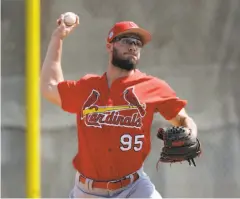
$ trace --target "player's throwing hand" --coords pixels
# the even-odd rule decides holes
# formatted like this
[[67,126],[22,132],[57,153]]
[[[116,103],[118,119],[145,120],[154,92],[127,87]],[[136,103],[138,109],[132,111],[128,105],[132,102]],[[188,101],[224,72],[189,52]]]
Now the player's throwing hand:
[[69,26],[64,23],[64,16],[66,15],[62,14],[61,14],[59,18],[58,18],[56,22],[57,22],[58,27],[54,30],[53,35],[53,36],[58,37],[61,39],[63,39],[71,33],[79,24],[79,17],[80,16],[76,15],[76,21],[73,25]]

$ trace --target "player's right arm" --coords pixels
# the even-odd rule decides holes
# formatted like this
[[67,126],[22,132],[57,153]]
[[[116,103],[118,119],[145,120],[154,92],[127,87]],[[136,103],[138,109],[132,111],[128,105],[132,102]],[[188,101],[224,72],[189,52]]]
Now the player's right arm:
[[[77,82],[72,81],[64,82],[64,79],[61,64],[61,63],[63,40],[79,23],[79,19],[77,16],[77,21],[75,25],[71,27],[67,27],[63,22],[63,15],[61,15],[59,19],[57,21],[58,26],[54,31],[51,37],[45,59],[44,60],[42,67],[40,81],[41,93],[45,99],[46,99],[51,102],[60,106],[64,105],[62,101],[67,92],[72,93],[70,92],[74,93],[74,88],[76,87],[77,83]],[[61,90],[62,93],[60,93],[60,88]]]

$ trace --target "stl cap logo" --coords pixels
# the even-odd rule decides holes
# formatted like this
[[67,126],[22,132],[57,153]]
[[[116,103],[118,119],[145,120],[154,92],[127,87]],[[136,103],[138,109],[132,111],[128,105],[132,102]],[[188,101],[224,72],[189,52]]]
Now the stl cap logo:
[[113,35],[113,31],[112,30],[109,34],[109,39],[111,39]]

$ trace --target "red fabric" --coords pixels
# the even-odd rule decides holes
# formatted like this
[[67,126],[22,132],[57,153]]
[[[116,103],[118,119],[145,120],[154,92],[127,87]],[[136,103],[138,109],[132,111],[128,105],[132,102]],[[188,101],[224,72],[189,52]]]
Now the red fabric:
[[158,110],[166,119],[170,119],[177,115],[178,111],[185,107],[186,101],[178,99],[175,93],[165,82],[136,70],[133,75],[126,77],[122,77],[114,81],[110,89],[108,88],[106,76],[89,75],[76,82],[66,81],[59,84],[59,91],[62,102],[62,106],[65,111],[77,113],[78,143],[78,151],[73,160],[74,167],[81,173],[89,178],[101,180],[110,180],[117,179],[134,172],[140,168],[148,155],[151,147],[151,135],[150,131],[154,113]]
[[73,113],[77,113],[78,109],[79,111],[80,104],[78,100],[79,99],[82,87],[81,86],[81,81],[73,81],[67,80],[69,81],[64,81],[58,84],[58,89],[60,96],[62,104],[62,109],[68,112]]
[[151,34],[146,30],[142,28],[141,28],[135,23],[131,21],[122,21],[115,24],[114,25],[111,29],[108,34],[107,41],[109,43],[117,36],[126,33],[133,33],[137,34],[142,37],[143,43],[146,44],[151,41]]
[[183,100],[178,97],[177,97],[176,93],[165,81],[154,78],[156,79],[154,79],[156,87],[155,88],[154,94],[156,97],[156,108],[159,113],[167,120],[170,120],[174,118],[181,110],[183,108],[186,106],[187,102],[186,100]]

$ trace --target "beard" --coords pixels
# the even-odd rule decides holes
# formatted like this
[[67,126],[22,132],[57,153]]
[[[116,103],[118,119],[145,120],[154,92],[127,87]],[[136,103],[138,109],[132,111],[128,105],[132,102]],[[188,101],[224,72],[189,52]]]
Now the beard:
[[115,48],[113,48],[112,64],[114,65],[114,66],[127,71],[130,71],[136,68],[137,62],[136,62],[130,58],[128,58],[124,59],[120,57],[117,49]]

